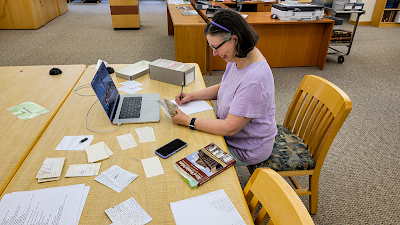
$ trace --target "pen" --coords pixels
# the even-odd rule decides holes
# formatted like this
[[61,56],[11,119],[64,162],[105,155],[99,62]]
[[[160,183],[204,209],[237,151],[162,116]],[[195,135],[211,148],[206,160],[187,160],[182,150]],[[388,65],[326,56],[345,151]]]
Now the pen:
[[88,140],[88,138],[85,138],[83,139],[78,143],[82,143]]
[[183,95],[182,97],[183,90],[184,82],[184,81],[182,81],[181,92],[180,100],[182,100]]

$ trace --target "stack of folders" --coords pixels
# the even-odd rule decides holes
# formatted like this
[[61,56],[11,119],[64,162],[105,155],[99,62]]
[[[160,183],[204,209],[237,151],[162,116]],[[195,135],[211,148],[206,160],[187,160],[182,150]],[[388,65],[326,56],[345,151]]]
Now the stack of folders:
[[61,175],[62,169],[64,165],[65,161],[65,157],[62,157],[58,158],[45,158],[45,159],[36,177],[37,179],[38,177],[38,182],[43,182],[59,180]]
[[217,146],[213,143],[212,143],[201,149],[174,163],[174,168],[177,172],[183,176],[183,178],[191,187],[196,188],[235,164],[236,160],[231,156]]

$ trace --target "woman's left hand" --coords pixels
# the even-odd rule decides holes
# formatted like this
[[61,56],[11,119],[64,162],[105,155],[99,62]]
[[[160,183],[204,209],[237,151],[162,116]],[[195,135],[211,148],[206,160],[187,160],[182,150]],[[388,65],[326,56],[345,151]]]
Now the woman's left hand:
[[176,108],[177,113],[178,114],[172,117],[172,121],[176,124],[178,124],[188,126],[190,123],[191,118],[184,113],[178,108]]

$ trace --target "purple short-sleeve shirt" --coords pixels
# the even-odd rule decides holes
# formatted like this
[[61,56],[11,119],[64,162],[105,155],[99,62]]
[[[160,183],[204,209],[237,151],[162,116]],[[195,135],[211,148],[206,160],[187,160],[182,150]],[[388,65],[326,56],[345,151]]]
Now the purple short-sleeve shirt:
[[251,118],[250,122],[241,130],[233,136],[225,136],[226,143],[231,146],[231,149],[236,157],[243,162],[249,164],[255,164],[266,160],[271,154],[274,142],[274,138],[277,132],[275,117],[275,98],[274,81],[272,73],[268,64],[265,59],[264,61],[253,63],[242,69],[237,69],[236,63],[228,63],[224,74],[218,94],[217,103],[217,115],[219,119],[225,119],[229,113],[233,115],[244,117]]

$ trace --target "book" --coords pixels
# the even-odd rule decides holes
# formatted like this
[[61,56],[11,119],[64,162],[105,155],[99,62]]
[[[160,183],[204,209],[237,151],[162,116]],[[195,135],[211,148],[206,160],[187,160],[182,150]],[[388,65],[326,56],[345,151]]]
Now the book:
[[209,180],[227,169],[235,164],[237,160],[213,143],[210,144],[201,149],[196,151],[184,158],[174,163],[174,168],[178,173],[182,175],[184,180],[192,187],[195,188],[200,186]]

